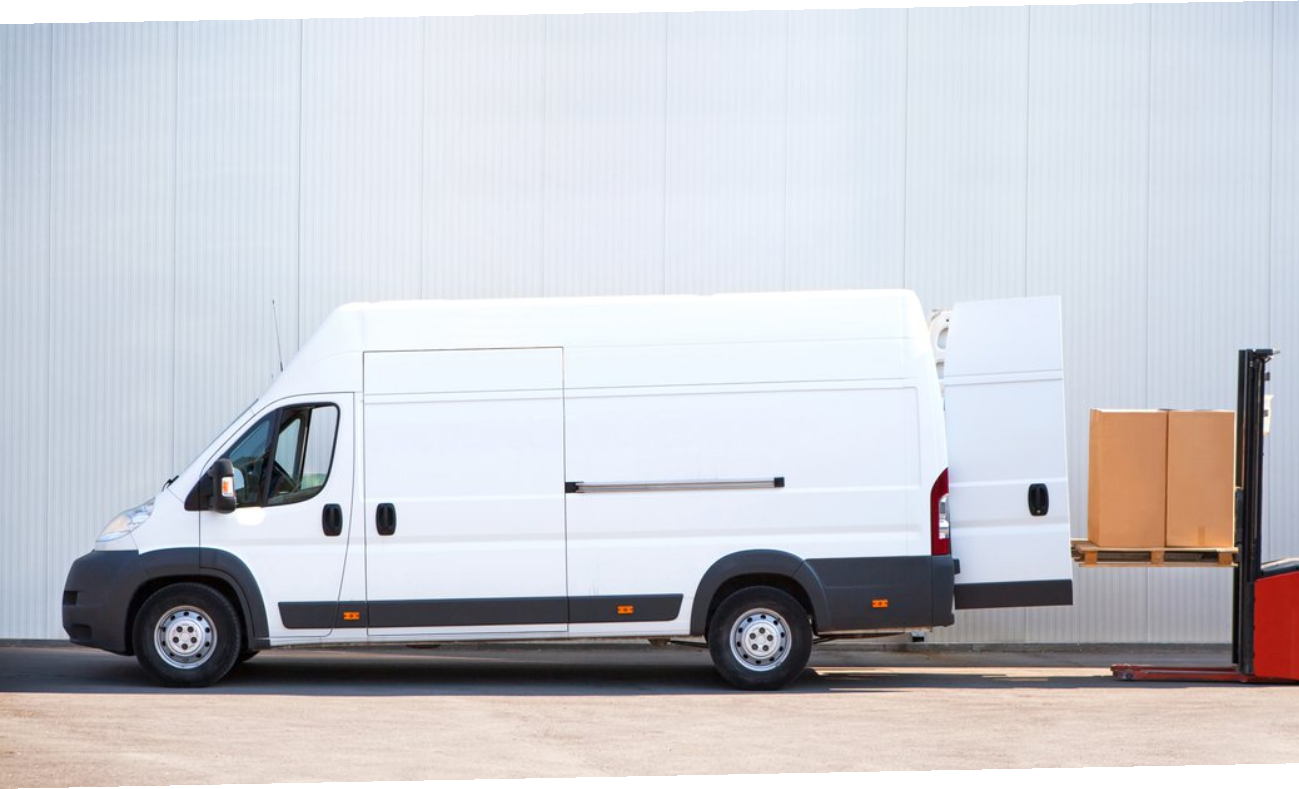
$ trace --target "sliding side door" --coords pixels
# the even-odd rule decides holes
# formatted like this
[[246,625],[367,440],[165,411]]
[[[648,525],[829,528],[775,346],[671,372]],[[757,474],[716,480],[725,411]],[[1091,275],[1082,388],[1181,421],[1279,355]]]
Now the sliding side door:
[[369,634],[403,637],[461,633],[565,631],[567,624],[565,557],[562,350],[558,348],[369,353],[365,354],[364,455],[364,493]]

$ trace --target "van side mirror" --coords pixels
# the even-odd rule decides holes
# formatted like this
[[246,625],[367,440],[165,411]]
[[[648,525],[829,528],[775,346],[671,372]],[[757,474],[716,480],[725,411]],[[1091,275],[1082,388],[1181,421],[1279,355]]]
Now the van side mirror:
[[235,481],[233,464],[229,459],[223,458],[216,461],[208,471],[208,475],[211,479],[212,493],[209,503],[209,508],[218,513],[232,513],[237,507],[237,499],[235,493]]

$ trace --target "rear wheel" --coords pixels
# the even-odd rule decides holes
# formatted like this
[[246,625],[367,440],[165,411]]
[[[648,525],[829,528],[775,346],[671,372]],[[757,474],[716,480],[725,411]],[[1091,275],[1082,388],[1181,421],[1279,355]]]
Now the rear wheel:
[[231,670],[240,656],[242,641],[240,622],[233,607],[225,597],[208,586],[194,583],[179,583],[162,589],[150,596],[141,608],[134,623],[133,641],[137,659],[148,675],[159,684],[181,687],[203,687],[217,682]]
[[760,586],[740,589],[722,601],[709,623],[707,639],[714,666],[723,679],[737,688],[748,690],[774,690],[786,686],[804,670],[810,655],[812,633],[808,614],[800,603],[788,593],[773,587]]

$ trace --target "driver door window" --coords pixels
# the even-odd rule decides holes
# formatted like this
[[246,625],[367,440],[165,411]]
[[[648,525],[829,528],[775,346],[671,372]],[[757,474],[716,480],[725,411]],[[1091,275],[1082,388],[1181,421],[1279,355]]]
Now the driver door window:
[[269,484],[267,507],[306,500],[316,495],[325,485],[331,465],[339,412],[335,406],[320,405],[286,408],[281,418]]
[[288,406],[262,418],[238,440],[227,455],[235,469],[235,490],[238,507],[275,506],[304,501],[315,496],[326,484],[332,464],[339,414],[336,405],[308,404]]

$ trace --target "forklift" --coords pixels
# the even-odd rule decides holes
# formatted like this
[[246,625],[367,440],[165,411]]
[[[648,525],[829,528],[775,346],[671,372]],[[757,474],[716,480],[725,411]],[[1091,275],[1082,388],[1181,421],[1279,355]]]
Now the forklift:
[[1232,665],[1224,667],[1175,667],[1120,664],[1112,666],[1113,676],[1124,681],[1175,681],[1261,683],[1299,682],[1299,557],[1264,563],[1261,556],[1264,441],[1267,430],[1267,365],[1277,351],[1270,349],[1246,349],[1239,351],[1236,419],[1235,522],[1236,563],[1233,588]]

